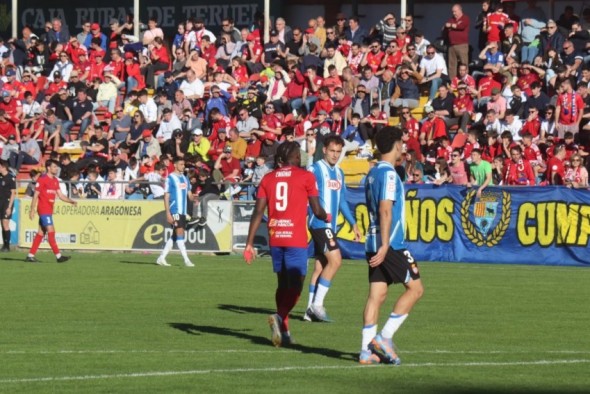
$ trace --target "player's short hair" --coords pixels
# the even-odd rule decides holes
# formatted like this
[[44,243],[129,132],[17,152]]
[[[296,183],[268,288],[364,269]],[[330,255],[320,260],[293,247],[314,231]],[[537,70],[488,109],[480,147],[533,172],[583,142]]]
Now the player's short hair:
[[344,141],[342,137],[338,135],[328,135],[324,140],[324,146],[327,147],[331,144],[334,144],[340,146],[344,146]]
[[403,133],[399,127],[387,126],[377,132],[375,139],[376,144],[377,148],[380,153],[385,154],[391,152],[395,144],[396,143],[402,140]]
[[479,154],[481,157],[482,153],[482,150],[478,148],[474,148],[471,152],[472,154],[475,153]]
[[279,145],[276,152],[277,165],[283,165],[294,164],[298,165],[300,164],[295,162],[298,157],[300,160],[300,148],[299,144],[293,141],[286,141]]
[[178,162],[186,160],[184,158],[184,157],[179,156],[175,156],[173,160],[173,162],[174,164]]
[[45,168],[48,169],[51,165],[55,164],[55,165],[59,166],[59,164],[56,160],[50,159],[48,159],[45,163]]

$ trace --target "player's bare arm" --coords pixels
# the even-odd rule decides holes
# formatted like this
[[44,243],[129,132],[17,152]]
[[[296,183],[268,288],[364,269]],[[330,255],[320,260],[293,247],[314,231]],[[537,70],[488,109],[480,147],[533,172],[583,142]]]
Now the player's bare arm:
[[57,194],[60,199],[65,202],[71,204],[75,206],[77,205],[77,201],[74,200],[68,197],[64,194],[58,189],[56,194]]
[[170,212],[170,202],[169,204],[170,195],[169,193],[165,193],[164,196],[164,203],[165,207],[166,219],[169,224],[173,224],[174,222],[174,220],[171,213]]
[[30,207],[29,217],[32,221],[35,216],[35,212],[36,212],[39,195],[39,191],[35,191]]
[[324,221],[328,221],[328,215],[322,207],[317,196],[310,196],[309,199],[309,203],[313,213],[317,218]]
[[381,264],[384,260],[390,244],[389,238],[392,221],[392,211],[393,201],[389,200],[381,200],[379,204],[380,233],[381,237],[381,245],[376,254],[370,259],[369,264],[371,267],[375,267]]
[[[266,198],[258,198],[256,202],[255,208],[250,222],[246,245],[243,255],[245,260],[250,265],[255,257],[255,252],[253,247],[254,239],[256,233],[261,223],[264,212],[267,206],[267,202]],[[318,204],[319,207],[319,201]]]

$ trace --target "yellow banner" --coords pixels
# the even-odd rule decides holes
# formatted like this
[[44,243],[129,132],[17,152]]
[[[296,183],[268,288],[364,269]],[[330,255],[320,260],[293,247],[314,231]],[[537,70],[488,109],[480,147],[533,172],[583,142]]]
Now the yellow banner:
[[[78,200],[78,205],[74,206],[60,201],[56,203],[53,217],[55,225],[56,239],[59,246],[64,249],[93,250],[160,250],[172,234],[171,226],[166,223],[163,201],[134,201],[126,200],[112,201],[90,200]],[[232,235],[231,220],[231,201],[211,201],[209,205],[209,215],[206,227],[189,227],[184,234],[187,250],[209,252],[230,252]],[[29,247],[38,229],[38,214],[31,221],[29,217],[31,199],[20,199],[19,247]],[[49,248],[48,244],[44,242],[40,247]]]

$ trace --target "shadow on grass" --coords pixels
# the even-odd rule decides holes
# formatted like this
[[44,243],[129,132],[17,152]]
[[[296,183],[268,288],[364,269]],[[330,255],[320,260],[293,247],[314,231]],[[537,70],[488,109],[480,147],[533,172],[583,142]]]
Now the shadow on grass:
[[235,313],[242,314],[256,314],[269,315],[277,312],[274,310],[263,308],[245,306],[226,304],[219,304],[218,309]]
[[[272,346],[270,339],[265,337],[253,335],[247,332],[251,330],[235,330],[223,327],[219,327],[202,325],[197,325],[190,323],[168,323],[170,327],[184,332],[191,335],[213,334],[214,335],[228,336],[249,341],[253,344],[267,346]],[[308,354],[313,354],[341,360],[353,361],[357,361],[357,354],[353,353],[342,352],[337,350],[317,347],[311,347],[299,344],[295,344],[287,347],[286,348]]]
[[154,262],[136,261],[120,260],[119,263],[128,264],[146,265],[150,265],[157,266]]

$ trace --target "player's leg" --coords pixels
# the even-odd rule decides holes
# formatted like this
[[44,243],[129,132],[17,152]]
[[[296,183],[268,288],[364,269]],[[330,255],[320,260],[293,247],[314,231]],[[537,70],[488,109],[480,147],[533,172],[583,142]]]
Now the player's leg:
[[363,315],[363,325],[361,339],[361,350],[359,358],[359,362],[362,364],[375,364],[380,362],[380,359],[377,355],[373,354],[369,348],[371,342],[377,334],[377,324],[380,308],[387,298],[388,286],[386,282],[371,282],[369,289],[369,294],[366,303]]
[[339,249],[335,249],[327,252],[324,255],[326,259],[327,263],[324,267],[318,280],[317,285],[316,294],[313,302],[314,306],[323,306],[324,299],[330,289],[331,283],[342,264],[342,257]]
[[384,268],[391,277],[394,283],[402,283],[406,289],[404,293],[399,297],[389,317],[382,329],[381,333],[377,335],[371,344],[379,354],[389,359],[390,362],[398,364],[400,360],[395,353],[392,338],[395,333],[405,321],[409,313],[421,297],[423,293],[423,287],[420,277],[417,264],[408,250],[391,250],[387,254]]
[[71,258],[68,256],[63,256],[61,253],[56,241],[55,234],[55,229],[53,224],[53,220],[51,215],[44,218],[45,224],[45,231],[47,235],[47,239],[50,246],[58,262],[60,263],[68,261]]
[[172,233],[170,237],[166,242],[163,249],[162,250],[160,255],[156,261],[156,264],[161,266],[165,266],[167,267],[171,265],[166,261],[167,254],[168,255],[169,254],[173,247],[174,241],[175,243],[177,239],[177,235],[175,229],[175,223],[173,223],[172,226]]
[[312,230],[316,253],[323,253],[318,256],[322,266],[319,277],[316,283],[315,293],[312,304],[309,307],[306,314],[320,321],[331,321],[327,314],[323,305],[325,297],[330,289],[331,283],[341,265],[342,260],[338,244],[331,229],[325,228]]
[[268,321],[271,331],[271,340],[274,346],[278,347],[282,344],[281,328],[285,316],[288,316],[288,311],[286,315],[283,305],[285,304],[287,283],[284,259],[284,248],[278,247],[271,247],[271,255],[273,266],[273,272],[275,272],[277,276],[277,287],[275,293],[276,313],[269,316]]
[[45,231],[42,222],[41,217],[39,220],[39,227],[34,239],[33,240],[32,245],[25,261],[31,262],[35,262],[37,261],[35,257],[35,256],[42,241],[45,235]]
[[[322,261],[323,260],[319,257],[314,260],[314,270],[310,278],[309,286],[308,290],[309,296],[307,307],[308,308],[310,307],[313,301],[315,294],[316,290],[317,282],[321,274],[323,267]],[[323,263],[328,263],[324,259]]]
[[176,228],[176,242],[179,249],[183,258],[185,266],[190,267],[194,267],[194,264],[190,260],[188,256],[185,244],[185,235],[186,217],[183,215],[180,216],[185,218],[180,220],[179,221]]
[[10,226],[10,216],[12,215],[6,215],[5,209],[3,213],[2,211],[2,230],[3,244],[2,251],[9,251],[10,249],[10,239],[11,235]]

